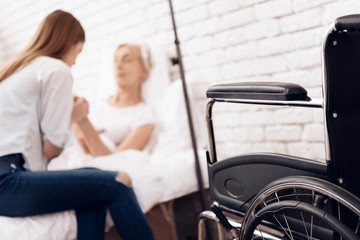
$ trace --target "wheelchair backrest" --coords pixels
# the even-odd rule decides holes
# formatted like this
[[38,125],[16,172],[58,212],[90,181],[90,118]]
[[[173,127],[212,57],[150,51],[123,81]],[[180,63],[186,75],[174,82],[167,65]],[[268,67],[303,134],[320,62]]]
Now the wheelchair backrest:
[[327,131],[327,145],[328,159],[331,164],[333,174],[332,179],[342,186],[358,196],[360,196],[360,186],[358,182],[360,178],[360,90],[360,15],[349,15],[337,19],[334,26],[329,32],[324,42],[323,69],[324,82],[323,84],[325,119]]

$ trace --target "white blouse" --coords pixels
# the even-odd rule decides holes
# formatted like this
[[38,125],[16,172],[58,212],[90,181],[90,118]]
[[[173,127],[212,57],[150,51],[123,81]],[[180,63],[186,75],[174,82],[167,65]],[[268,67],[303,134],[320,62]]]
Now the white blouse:
[[62,61],[51,57],[38,57],[27,66],[16,72],[0,83],[0,156],[16,153],[22,153],[25,159],[25,168],[34,171],[46,169],[47,161],[42,148],[44,140],[47,139],[54,145],[59,148],[63,148],[68,142],[70,138],[69,126],[73,103],[72,94],[72,87],[73,81],[69,66]]
[[90,105],[90,109],[89,118],[92,123],[96,129],[105,129],[104,133],[105,137],[109,139],[117,146],[125,137],[129,131],[138,127],[149,124],[155,124],[156,120],[153,111],[143,102],[132,106],[126,107],[118,107],[112,106],[105,102],[98,102]]

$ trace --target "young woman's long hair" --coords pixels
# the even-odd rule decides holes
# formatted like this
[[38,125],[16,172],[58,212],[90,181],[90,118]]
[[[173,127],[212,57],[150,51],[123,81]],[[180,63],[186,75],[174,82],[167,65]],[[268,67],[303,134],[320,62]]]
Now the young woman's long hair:
[[56,10],[50,14],[42,21],[29,45],[18,55],[0,68],[0,83],[16,71],[21,69],[30,63],[31,61],[40,56],[47,56],[59,59],[61,59],[63,56],[70,48],[74,44],[85,41],[85,33],[83,28],[77,19],[69,13],[61,10]]

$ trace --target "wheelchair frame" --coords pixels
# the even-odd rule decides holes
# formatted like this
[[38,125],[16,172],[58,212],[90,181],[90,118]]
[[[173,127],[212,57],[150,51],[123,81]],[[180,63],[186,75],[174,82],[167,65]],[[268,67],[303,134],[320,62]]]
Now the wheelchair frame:
[[[207,92],[208,102],[206,106],[206,119],[208,134],[208,150],[207,154],[210,190],[210,196],[214,203],[209,211],[202,212],[199,217],[199,239],[205,239],[205,220],[212,220],[216,222],[218,227],[218,239],[225,239],[225,229],[229,232],[233,239],[250,239],[254,238],[269,239],[303,239],[293,237],[290,232],[280,237],[270,231],[262,232],[259,224],[273,217],[269,212],[285,216],[288,211],[292,214],[300,212],[304,222],[303,213],[317,215],[325,225],[319,224],[319,231],[331,229],[327,233],[335,239],[359,239],[358,231],[360,224],[360,189],[357,185],[358,178],[356,172],[360,164],[356,159],[358,155],[356,150],[351,151],[347,145],[360,131],[353,131],[356,120],[360,120],[360,107],[356,107],[356,100],[360,100],[356,95],[356,79],[360,79],[360,73],[356,73],[356,63],[360,64],[360,15],[348,15],[337,19],[330,27],[325,35],[322,46],[322,62],[323,98],[313,99],[309,98],[305,89],[295,84],[258,82],[252,83],[245,83],[223,84],[211,86]],[[326,164],[302,158],[286,155],[266,153],[241,155],[217,162],[214,130],[212,120],[212,110],[215,102],[291,106],[324,109],[325,144]],[[283,191],[295,190],[296,201],[287,197],[274,199],[267,205],[270,195]],[[250,176],[255,168],[265,175],[254,181]],[[305,199],[306,191],[311,191],[313,195],[311,205]],[[320,206],[325,200],[330,202],[329,207],[326,211]],[[347,135],[351,139],[345,143],[341,142]],[[309,238],[307,224],[303,233]],[[357,221],[355,232],[353,225],[354,217]],[[340,218],[340,209],[346,214]],[[253,189],[243,190],[251,184]],[[301,197],[297,191],[304,191]],[[338,82],[345,78],[346,82]],[[315,197],[321,199],[315,201]]]

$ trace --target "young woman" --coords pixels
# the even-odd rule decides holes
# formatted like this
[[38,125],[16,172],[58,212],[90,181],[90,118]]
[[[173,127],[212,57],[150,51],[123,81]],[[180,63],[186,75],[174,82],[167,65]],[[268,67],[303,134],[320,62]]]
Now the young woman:
[[86,117],[88,112],[88,105],[86,100],[72,96],[72,77],[69,69],[75,62],[77,55],[81,52],[85,39],[85,33],[80,23],[70,14],[61,10],[57,10],[47,16],[40,25],[37,32],[26,49],[0,69],[0,216],[21,217],[75,209],[78,225],[78,239],[103,239],[105,222],[106,209],[109,210],[119,234],[125,239],[154,239],[151,230],[139,207],[132,188],[128,186],[131,181],[126,173],[111,172],[94,169],[83,169],[67,171],[45,171],[48,161],[59,155],[69,140],[69,130],[70,122],[75,123],[83,121]]
[[[141,95],[141,89],[142,85],[148,76],[151,69],[150,53],[148,49],[144,46],[132,44],[122,44],[117,47],[114,56],[114,70],[115,80],[117,88],[115,94],[105,101],[98,101],[91,108],[89,119],[85,118],[81,121],[74,123],[72,128],[74,133],[85,152],[95,156],[107,155],[112,153],[129,149],[143,150],[149,142],[152,133],[154,129],[156,120],[152,111],[144,102]],[[106,139],[110,140],[114,148],[109,149],[102,141],[93,127],[92,123],[96,129],[102,129]]]

